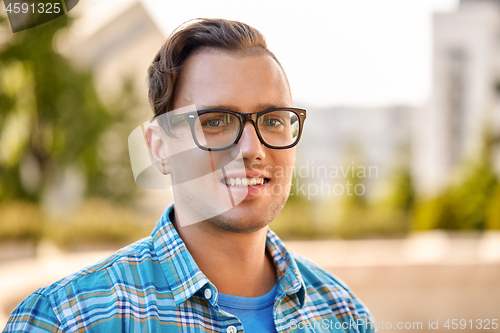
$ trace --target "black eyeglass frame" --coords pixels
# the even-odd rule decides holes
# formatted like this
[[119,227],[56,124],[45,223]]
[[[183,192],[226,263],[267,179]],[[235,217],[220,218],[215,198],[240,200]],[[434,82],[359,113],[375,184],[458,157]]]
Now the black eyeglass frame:
[[[241,113],[224,109],[209,109],[193,111],[178,115],[171,116],[169,120],[169,125],[174,125],[186,120],[190,127],[191,133],[196,145],[201,149],[207,151],[223,151],[234,147],[239,141],[243,133],[244,128],[247,121],[251,121],[261,143],[265,146],[272,149],[288,149],[297,145],[300,140],[302,133],[304,122],[306,118],[307,112],[305,109],[289,107],[282,107],[278,108],[274,108],[268,109],[254,113]],[[236,116],[240,122],[239,132],[233,143],[223,148],[211,148],[202,146],[197,140],[195,132],[195,125],[197,118],[201,115],[208,113],[214,113],[219,112],[230,114]],[[294,143],[286,146],[274,146],[267,143],[263,139],[256,123],[258,118],[267,113],[273,112],[276,111],[289,111],[294,113],[298,116],[299,126],[299,133]]]

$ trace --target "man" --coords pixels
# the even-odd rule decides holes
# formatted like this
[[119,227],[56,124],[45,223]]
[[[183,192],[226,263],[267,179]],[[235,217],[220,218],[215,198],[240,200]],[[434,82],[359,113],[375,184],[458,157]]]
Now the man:
[[175,207],[172,203],[164,213],[151,236],[125,248],[100,263],[35,292],[20,304],[10,317],[5,331],[178,332],[357,332],[374,331],[374,322],[367,309],[341,281],[309,261],[287,251],[284,244],[267,226],[283,208],[288,198],[291,180],[290,170],[295,158],[295,146],[300,139],[306,114],[305,110],[293,108],[289,85],[283,69],[276,58],[268,49],[260,32],[241,22],[205,19],[196,21],[175,31],[158,52],[149,70],[149,96],[156,118],[144,130],[153,161],[163,174],[172,176]]

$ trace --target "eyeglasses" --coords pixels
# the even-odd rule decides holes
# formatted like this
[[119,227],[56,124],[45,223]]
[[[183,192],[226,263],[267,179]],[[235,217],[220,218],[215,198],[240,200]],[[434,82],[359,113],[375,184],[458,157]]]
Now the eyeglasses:
[[220,151],[228,149],[237,144],[244,130],[244,125],[247,121],[251,121],[254,127],[258,137],[263,145],[269,148],[276,149],[285,149],[294,147],[300,139],[302,132],[304,122],[306,118],[306,110],[298,108],[274,108],[254,113],[240,113],[232,111],[219,109],[212,109],[193,111],[178,115],[172,115],[168,122],[172,128],[184,121],[188,123],[190,127],[192,136],[197,146],[201,149],[207,151]]

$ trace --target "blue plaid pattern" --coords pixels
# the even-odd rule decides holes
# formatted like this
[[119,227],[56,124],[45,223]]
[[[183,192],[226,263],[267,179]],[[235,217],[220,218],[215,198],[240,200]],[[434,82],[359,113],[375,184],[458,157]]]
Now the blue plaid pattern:
[[[218,295],[217,289],[200,270],[171,223],[169,216],[174,210],[171,203],[150,236],[124,248],[93,266],[86,268],[51,285],[37,290],[23,301],[12,313],[3,332],[233,332],[243,332],[242,324],[236,317],[220,310],[217,303]],[[268,229],[266,246],[274,260],[277,271],[278,283],[274,306],[274,320],[277,332],[375,332],[375,322],[367,309],[342,281],[301,256],[288,252],[283,242],[272,231]],[[214,295],[207,300],[203,294],[208,287]]]

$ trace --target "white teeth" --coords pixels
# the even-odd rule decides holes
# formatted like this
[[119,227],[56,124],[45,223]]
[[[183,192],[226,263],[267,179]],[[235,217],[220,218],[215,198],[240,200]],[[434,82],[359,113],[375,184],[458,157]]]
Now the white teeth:
[[264,178],[231,178],[227,179],[221,181],[229,186],[252,186],[257,185],[264,184]]

